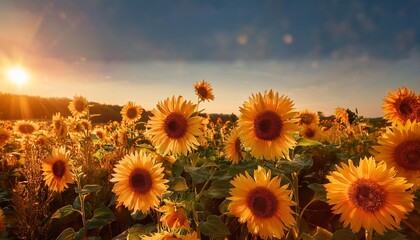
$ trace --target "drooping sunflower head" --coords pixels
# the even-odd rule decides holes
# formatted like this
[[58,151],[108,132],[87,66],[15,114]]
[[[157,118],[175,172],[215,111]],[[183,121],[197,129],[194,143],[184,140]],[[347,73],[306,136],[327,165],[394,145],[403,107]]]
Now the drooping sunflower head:
[[81,117],[88,113],[87,112],[89,107],[88,102],[86,98],[82,96],[78,96],[76,95],[70,103],[68,107],[70,111],[74,117]]
[[172,99],[168,98],[157,105],[157,109],[152,110],[153,115],[148,122],[145,134],[151,141],[154,146],[165,155],[167,154],[174,155],[186,154],[194,149],[196,149],[199,144],[197,138],[203,134],[202,129],[201,120],[199,116],[195,115],[196,105],[188,101],[184,100],[182,96],[177,97],[173,96]]
[[338,122],[340,122],[346,125],[346,126],[350,125],[349,119],[349,115],[347,111],[347,109],[341,107],[337,107],[335,110],[335,120]]
[[161,197],[168,187],[166,184],[169,180],[164,179],[163,168],[161,163],[156,163],[151,156],[141,152],[142,153],[135,153],[126,155],[115,167],[112,176],[111,182],[116,182],[112,190],[117,196],[117,200],[133,212],[140,211],[144,213],[148,212],[152,208],[159,206],[159,201],[158,197]]
[[37,131],[39,127],[38,124],[34,123],[35,122],[22,120],[17,122],[16,121],[15,128],[15,132],[16,132],[23,135],[30,135]]
[[242,144],[240,139],[238,135],[238,131],[235,127],[231,132],[225,143],[225,153],[226,159],[230,161],[235,164],[239,163],[241,159],[242,160],[244,156],[244,152],[242,150]]
[[240,108],[241,115],[238,120],[239,136],[245,147],[250,147],[252,155],[257,158],[263,158],[271,160],[278,159],[284,156],[289,159],[289,149],[294,147],[296,140],[293,136],[293,132],[298,131],[298,126],[292,123],[291,119],[295,117],[295,113],[293,110],[293,102],[289,98],[270,91],[263,94],[259,93],[250,97],[248,102],[244,102],[243,107]]
[[378,144],[381,146],[373,146],[374,151],[372,153],[378,161],[384,161],[389,165],[395,168],[398,176],[407,178],[409,182],[414,184],[416,188],[420,187],[420,122],[412,122],[409,120],[403,125],[395,126],[387,130],[382,136],[378,138]]
[[415,121],[420,121],[420,115],[418,114],[420,110],[420,98],[412,91],[406,87],[402,87],[394,91],[389,91],[387,96],[384,100],[382,107],[385,114],[385,118],[390,122],[397,124],[397,123],[404,124],[408,120]]
[[298,120],[298,124],[301,126],[307,125],[311,125],[313,124],[318,125],[319,123],[319,117],[317,114],[306,109],[304,111],[300,112],[297,116]]
[[163,214],[160,219],[160,222],[161,220],[163,226],[166,226],[170,228],[183,228],[190,229],[190,225],[189,225],[187,213],[183,207],[181,207],[181,204],[178,204],[169,200],[165,199],[165,201],[164,199],[165,205],[159,208],[159,211],[164,213]]
[[303,127],[300,132],[301,136],[307,139],[316,140],[320,139],[321,133],[321,131],[318,125],[312,124],[313,125],[309,125],[303,126]]
[[50,190],[59,192],[63,192],[68,186],[70,184],[74,182],[74,180],[69,162],[70,156],[70,152],[66,151],[65,147],[60,147],[60,148],[52,150],[52,155],[47,157],[43,162],[42,167],[44,179]]
[[1,127],[0,130],[0,147],[2,147],[6,145],[10,139],[12,135],[12,133],[10,131],[5,128]]
[[211,84],[203,80],[200,82],[196,82],[194,86],[195,88],[196,95],[203,101],[208,100],[206,101],[214,100],[214,96],[213,91]]
[[395,177],[395,170],[387,167],[386,162],[377,163],[373,157],[360,160],[359,167],[355,167],[352,160],[348,160],[348,164],[342,163],[340,168],[337,165],[337,170],[326,177],[331,182],[325,185],[327,193],[327,201],[332,207],[333,213],[337,214],[341,214],[340,221],[343,222],[344,228],[350,225],[350,229],[354,232],[358,232],[361,227],[369,231],[374,230],[382,235],[388,229],[399,228],[400,221],[406,217],[405,215],[413,209],[413,201],[414,197],[411,190],[412,184],[408,184],[404,178],[399,177]]
[[226,198],[231,201],[228,207],[230,213],[239,218],[239,223],[247,223],[247,227],[250,233],[254,235],[258,235],[265,239],[275,237],[279,239],[283,237],[285,230],[296,224],[291,207],[295,205],[290,198],[291,191],[287,189],[289,184],[281,186],[279,177],[275,177],[271,178],[271,171],[266,172],[260,165],[257,170],[254,170],[254,178],[247,171],[245,176],[241,174],[235,177],[230,183],[234,186],[230,190],[231,197]]
[[142,115],[143,109],[139,106],[137,105],[133,102],[129,101],[126,105],[124,105],[121,111],[121,113],[123,121],[125,121],[129,123],[131,123],[135,122],[141,118],[141,113]]

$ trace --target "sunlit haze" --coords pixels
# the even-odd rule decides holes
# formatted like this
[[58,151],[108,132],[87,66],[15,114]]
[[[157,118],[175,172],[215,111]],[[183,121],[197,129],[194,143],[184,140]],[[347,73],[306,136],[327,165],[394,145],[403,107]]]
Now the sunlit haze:
[[[149,111],[160,101],[173,95],[181,95],[194,102],[198,101],[193,88],[195,82],[203,79],[212,84],[216,100],[200,105],[209,113],[239,113],[239,108],[252,94],[272,89],[291,98],[297,110],[307,109],[332,114],[337,106],[358,110],[361,115],[369,117],[382,116],[381,104],[388,91],[405,85],[416,92],[420,90],[420,8],[417,1],[385,1],[377,2],[355,1],[304,1],[297,3],[290,1],[173,1],[46,1],[40,2],[4,0],[0,2],[0,71],[7,72],[0,80],[0,92],[51,97],[71,97],[83,94],[89,101],[122,105],[132,100]],[[30,72],[30,82],[25,70],[11,69],[18,63]]]

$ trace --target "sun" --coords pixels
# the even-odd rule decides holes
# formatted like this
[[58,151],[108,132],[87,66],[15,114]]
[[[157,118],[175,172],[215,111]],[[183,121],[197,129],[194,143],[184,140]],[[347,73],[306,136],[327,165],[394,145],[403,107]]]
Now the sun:
[[20,67],[14,67],[7,70],[7,76],[9,80],[19,86],[21,86],[25,84],[28,80],[29,79],[29,75],[26,70]]

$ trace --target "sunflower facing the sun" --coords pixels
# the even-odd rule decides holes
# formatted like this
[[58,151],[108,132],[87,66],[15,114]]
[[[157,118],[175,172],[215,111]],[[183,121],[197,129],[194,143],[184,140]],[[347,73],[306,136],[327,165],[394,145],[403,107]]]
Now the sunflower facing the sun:
[[416,188],[420,187],[420,122],[412,122],[409,120],[403,125],[399,125],[387,130],[378,140],[379,146],[373,146],[374,151],[373,154],[378,161],[384,161],[388,164],[396,169],[398,176],[407,178],[409,182],[414,184]]
[[206,82],[207,81],[202,80],[202,82],[196,82],[194,86],[196,94],[200,99],[202,101],[208,100],[206,101],[214,100],[215,97],[214,96],[212,88],[210,83]]
[[198,137],[202,135],[202,130],[201,119],[199,116],[195,116],[197,106],[189,101],[184,100],[182,96],[177,97],[173,96],[172,99],[168,98],[157,105],[157,109],[152,110],[153,115],[147,123],[147,129],[144,134],[150,139],[153,145],[165,155],[167,154],[172,155],[185,155],[193,149],[195,149],[199,146]]
[[28,121],[22,120],[17,122],[16,121],[14,129],[15,131],[16,132],[23,135],[30,135],[32,134],[39,129],[39,125],[38,124],[31,121]]
[[74,96],[73,100],[70,103],[68,107],[70,111],[74,117],[82,117],[87,114],[89,108],[87,99],[85,97],[81,96]]
[[331,183],[324,184],[327,192],[327,202],[332,206],[333,214],[341,214],[340,221],[343,222],[344,228],[350,225],[350,229],[354,232],[358,232],[362,228],[368,231],[374,230],[380,234],[383,234],[388,229],[392,230],[399,227],[400,221],[406,217],[405,215],[413,209],[413,194],[411,190],[412,184],[408,184],[405,178],[395,177],[395,170],[387,167],[386,162],[377,163],[373,157],[360,160],[359,167],[355,167],[352,160],[348,160],[348,164],[342,163],[340,168],[337,165],[337,171],[332,172],[327,178]]
[[60,147],[59,149],[52,149],[52,155],[46,158],[43,163],[42,167],[44,179],[50,190],[58,192],[62,192],[69,186],[67,185],[74,182],[73,176],[71,171],[71,167],[69,164],[70,152],[66,151],[64,147]]
[[129,123],[133,123],[140,119],[143,111],[141,107],[136,105],[134,102],[129,101],[126,105],[124,105],[121,111],[121,115],[124,122],[125,121]]
[[235,177],[230,183],[234,186],[230,190],[231,197],[226,198],[232,202],[228,205],[229,212],[240,219],[237,220],[241,223],[247,223],[247,227],[250,233],[254,235],[258,235],[265,239],[274,237],[278,238],[282,238],[286,230],[296,224],[291,207],[295,205],[291,198],[291,190],[287,190],[288,184],[281,186],[280,184],[281,180],[278,176],[271,178],[271,171],[267,171],[258,165],[258,169],[254,171],[253,178],[247,171],[245,176],[241,174]]
[[293,133],[298,131],[298,126],[292,123],[291,119],[295,117],[295,113],[293,110],[293,102],[287,97],[281,96],[271,90],[263,94],[259,93],[249,98],[249,102],[244,102],[243,107],[240,108],[241,115],[238,120],[239,136],[245,147],[250,147],[252,155],[257,158],[264,158],[270,160],[278,159],[284,156],[289,159],[289,148],[293,148],[296,142]]
[[412,91],[406,87],[402,87],[393,92],[390,91],[387,96],[384,100],[382,107],[385,114],[385,118],[390,122],[394,124],[398,123],[403,124],[408,120],[415,121],[420,121],[420,98]]
[[127,154],[115,167],[114,172],[110,181],[115,183],[115,184],[112,190],[117,196],[117,201],[122,203],[132,212],[140,211],[144,213],[148,212],[152,208],[159,206],[159,198],[165,192],[168,187],[166,184],[169,180],[164,179],[163,168],[161,163],[156,163],[151,156],[144,153]]

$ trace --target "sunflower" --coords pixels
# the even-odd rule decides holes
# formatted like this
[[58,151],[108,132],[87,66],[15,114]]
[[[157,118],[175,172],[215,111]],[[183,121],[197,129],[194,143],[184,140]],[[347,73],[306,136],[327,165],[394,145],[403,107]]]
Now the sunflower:
[[196,105],[190,102],[185,101],[181,95],[176,99],[174,95],[172,99],[168,98],[157,105],[157,109],[152,110],[153,115],[147,123],[147,128],[145,135],[151,140],[152,144],[164,154],[178,155],[181,154],[185,155],[193,149],[195,149],[199,144],[197,138],[202,135],[202,126],[200,116],[194,116],[196,108]]
[[385,118],[390,122],[395,124],[400,123],[404,124],[408,120],[414,121],[415,120],[420,121],[420,116],[418,113],[420,109],[420,100],[418,96],[414,92],[410,90],[406,87],[402,87],[393,92],[389,91],[387,96],[384,100],[382,107],[385,114]]
[[239,136],[245,147],[250,147],[252,156],[259,158],[264,158],[272,160],[284,156],[289,159],[289,148],[293,148],[296,142],[293,136],[293,132],[298,130],[297,125],[293,124],[291,120],[295,115],[293,111],[293,101],[270,90],[263,95],[260,93],[249,98],[249,102],[244,102],[243,107],[240,108],[241,115],[238,120]]
[[248,230],[254,235],[258,235],[265,239],[273,237],[282,238],[286,229],[291,227],[295,224],[295,220],[292,215],[294,213],[290,207],[296,204],[292,202],[290,197],[291,191],[287,190],[288,184],[280,186],[281,179],[278,177],[271,178],[271,171],[266,172],[260,165],[257,170],[254,170],[254,177],[252,178],[247,171],[245,176],[241,174],[233,179],[230,183],[235,187],[230,189],[230,194],[233,196],[226,198],[231,201],[228,207],[230,213],[239,218],[240,223],[247,223]]
[[129,123],[133,123],[140,119],[143,111],[141,107],[136,105],[132,102],[130,101],[125,105],[124,105],[121,111],[121,113],[123,121],[125,121]]
[[196,95],[203,101],[208,100],[206,101],[214,100],[214,96],[212,88],[210,83],[206,82],[207,81],[202,80],[202,82],[196,82],[194,86],[195,88]]
[[1,147],[5,146],[10,139],[12,134],[11,133],[10,131],[4,128],[0,128],[0,147]]
[[401,177],[405,177],[409,182],[414,183],[415,187],[420,187],[420,122],[412,122],[409,120],[403,125],[399,125],[387,130],[382,136],[378,138],[378,144],[382,146],[373,146],[373,149],[378,152],[372,152],[375,157],[378,161],[384,161],[397,170],[397,175]]
[[241,141],[238,135],[238,131],[237,128],[236,128],[231,131],[231,132],[225,143],[225,155],[228,160],[232,161],[232,163],[237,164],[244,156],[241,145]]
[[66,151],[64,147],[60,147],[59,149],[52,149],[52,155],[46,158],[43,163],[42,167],[44,179],[49,188],[53,191],[62,192],[67,188],[69,183],[73,183],[74,181],[73,176],[71,172],[71,168],[69,164],[70,152]]
[[21,134],[26,135],[30,135],[34,133],[34,132],[38,130],[39,126],[31,121],[22,121],[24,120],[16,122],[15,127],[15,131]]
[[0,233],[5,232],[6,230],[6,219],[3,211],[0,207]]
[[141,239],[144,240],[197,240],[199,239],[196,232],[195,231],[191,233],[182,235],[179,230],[177,231],[168,231],[162,230],[159,232],[155,233],[150,236],[141,236]]
[[76,95],[70,103],[68,107],[73,116],[77,117],[81,117],[88,113],[88,102],[86,98],[82,96],[78,96]]
[[297,116],[298,120],[299,119],[298,123],[300,126],[311,125],[313,124],[318,125],[319,123],[319,116],[316,114],[306,109],[304,111],[300,112]]
[[165,192],[168,187],[165,183],[169,182],[164,177],[162,163],[156,163],[151,156],[144,153],[133,153],[125,156],[114,168],[113,178],[109,181],[116,182],[112,190],[118,197],[117,200],[122,203],[131,211],[135,212],[139,210],[144,213],[145,213],[151,208],[158,206],[159,202],[158,198]]
[[316,140],[320,139],[321,130],[320,129],[318,126],[319,125],[311,124],[313,125],[308,125],[304,126],[300,132],[301,136],[307,139]]
[[101,128],[96,128],[94,131],[95,135],[97,136],[99,140],[104,141],[105,141],[107,137],[107,133],[105,129]]
[[177,204],[169,200],[165,199],[165,201],[164,199],[165,205],[159,208],[159,211],[164,213],[163,217],[162,215],[160,219],[160,220],[164,226],[168,226],[170,228],[185,228],[189,230],[190,226],[188,222],[187,214],[185,210]]
[[411,211],[414,208],[413,201],[414,196],[409,189],[413,186],[407,183],[405,178],[395,177],[395,170],[387,167],[386,162],[377,163],[373,157],[360,160],[359,167],[355,167],[352,160],[348,160],[348,165],[342,162],[340,167],[337,166],[337,171],[332,172],[327,178],[331,183],[324,184],[327,192],[327,202],[332,206],[333,214],[341,214],[340,219],[346,228],[350,224],[350,229],[354,232],[358,232],[362,227],[368,231],[374,230],[382,235],[388,229],[399,228],[400,221],[405,218],[405,214]]
[[337,122],[340,122],[348,126],[350,125],[349,119],[349,115],[347,111],[347,109],[341,107],[337,107],[335,110],[335,118]]
[[67,133],[67,125],[64,121],[64,119],[59,112],[58,114],[54,114],[52,118],[53,131],[55,135],[59,138],[65,137]]

